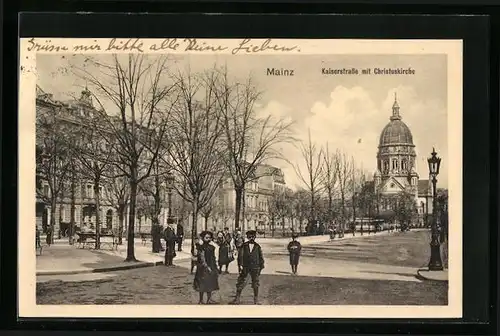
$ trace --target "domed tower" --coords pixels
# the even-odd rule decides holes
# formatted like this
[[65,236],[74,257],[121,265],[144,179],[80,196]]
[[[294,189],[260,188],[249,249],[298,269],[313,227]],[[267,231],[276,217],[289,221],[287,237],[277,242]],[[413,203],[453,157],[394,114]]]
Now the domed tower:
[[416,156],[415,147],[412,134],[409,128],[402,120],[400,113],[400,108],[397,99],[396,94],[389,123],[384,128],[381,133],[378,149],[377,158],[377,168],[380,173],[380,180],[381,179],[379,191],[383,193],[396,193],[407,189],[408,187],[417,188],[418,184],[418,176],[416,173]]

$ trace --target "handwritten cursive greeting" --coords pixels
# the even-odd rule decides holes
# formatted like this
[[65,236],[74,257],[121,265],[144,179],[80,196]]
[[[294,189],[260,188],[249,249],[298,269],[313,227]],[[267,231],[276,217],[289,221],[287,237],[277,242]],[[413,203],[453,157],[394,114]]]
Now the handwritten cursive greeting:
[[248,38],[242,39],[230,39],[226,40],[222,43],[218,39],[216,43],[209,40],[204,40],[193,38],[186,38],[182,39],[174,38],[168,38],[160,40],[149,40],[137,38],[121,39],[114,38],[110,39],[95,39],[90,42],[69,44],[59,43],[50,39],[40,39],[30,38],[27,44],[27,51],[34,52],[96,52],[100,51],[107,52],[134,52],[141,53],[177,51],[180,52],[219,52],[230,51],[232,55],[243,54],[256,54],[268,51],[287,53],[296,52],[301,52],[298,44],[282,44],[275,42],[271,39],[261,40]]

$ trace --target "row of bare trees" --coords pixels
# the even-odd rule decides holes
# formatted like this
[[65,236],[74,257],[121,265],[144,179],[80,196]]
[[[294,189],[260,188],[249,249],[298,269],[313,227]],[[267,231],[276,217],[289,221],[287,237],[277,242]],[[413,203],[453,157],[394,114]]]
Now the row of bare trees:
[[[159,216],[164,203],[164,190],[173,189],[189,206],[192,216],[192,236],[196,235],[199,211],[206,215],[215,194],[223,180],[229,177],[233,182],[235,193],[235,226],[239,227],[241,213],[244,217],[244,191],[248,183],[259,178],[256,168],[270,159],[281,156],[275,145],[291,140],[290,123],[270,116],[262,118],[257,116],[255,106],[261,94],[250,78],[242,83],[231,77],[225,68],[215,68],[201,73],[192,73],[190,69],[174,70],[174,62],[166,56],[130,55],[72,58],[70,73],[86,83],[86,89],[82,94],[88,103],[92,102],[88,109],[81,110],[54,103],[50,112],[37,114],[37,142],[39,150],[37,157],[37,175],[48,183],[50,191],[45,193],[40,182],[37,194],[46,196],[52,212],[50,227],[54,228],[56,203],[64,198],[64,186],[68,180],[75,182],[78,178],[92,181],[95,208],[100,209],[103,194],[112,202],[118,211],[121,223],[128,208],[127,247],[127,261],[135,261],[134,243],[135,223],[138,208],[145,208],[154,225],[159,225]],[[100,216],[96,210],[97,249],[99,248]],[[72,202],[72,224],[74,224],[74,202]],[[167,176],[172,176],[176,179],[170,185]],[[71,183],[73,190],[77,183]]]

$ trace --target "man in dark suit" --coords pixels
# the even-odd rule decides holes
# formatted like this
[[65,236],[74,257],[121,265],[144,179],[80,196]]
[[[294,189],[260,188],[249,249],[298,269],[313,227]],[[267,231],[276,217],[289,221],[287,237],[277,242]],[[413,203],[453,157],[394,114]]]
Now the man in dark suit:
[[171,228],[171,224],[167,224],[167,226],[165,230],[164,231],[164,238],[166,242],[165,255],[165,266],[172,266],[173,264],[173,260],[176,254],[175,253],[175,249],[176,235],[172,227]]
[[177,226],[177,237],[178,251],[181,252],[182,250],[182,246],[184,234],[184,229],[182,224],[180,223],[178,223]]
[[236,285],[236,294],[235,298],[230,304],[239,304],[240,300],[241,294],[246,284],[246,280],[250,274],[252,282],[252,286],[254,293],[254,304],[258,304],[259,282],[260,273],[264,267],[264,260],[261,246],[255,242],[256,234],[256,230],[251,230],[246,233],[248,240],[247,242],[243,243],[241,250],[242,255],[241,258],[242,269],[238,277]]

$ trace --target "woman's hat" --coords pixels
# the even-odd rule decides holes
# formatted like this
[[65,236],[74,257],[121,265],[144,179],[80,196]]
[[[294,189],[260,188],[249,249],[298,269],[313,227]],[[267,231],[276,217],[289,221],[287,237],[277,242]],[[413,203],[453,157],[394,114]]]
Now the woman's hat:
[[293,233],[292,236],[292,238],[298,238],[299,236],[297,233]]
[[201,231],[200,237],[203,238],[207,235],[209,235],[212,239],[213,237],[213,233],[210,231],[203,231],[202,233]]

